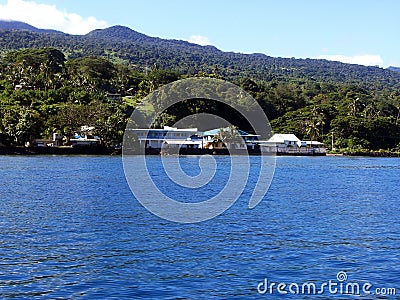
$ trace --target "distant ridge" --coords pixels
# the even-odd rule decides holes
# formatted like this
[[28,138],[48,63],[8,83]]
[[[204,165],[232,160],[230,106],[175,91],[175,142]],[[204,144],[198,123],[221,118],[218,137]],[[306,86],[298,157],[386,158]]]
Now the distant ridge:
[[391,66],[387,68],[390,70],[396,72],[400,72],[400,67],[397,67]]
[[85,35],[85,37],[106,40],[111,40],[129,42],[135,42],[158,43],[170,43],[176,45],[190,45],[194,47],[198,47],[211,50],[216,50],[220,51],[216,47],[209,45],[205,46],[201,46],[196,44],[191,43],[187,41],[171,39],[163,39],[156,37],[152,37],[138,32],[128,27],[119,25],[115,25],[108,28],[102,29],[97,29],[92,31]]
[[21,30],[37,32],[46,33],[63,33],[60,31],[49,29],[40,29],[29,24],[20,21],[6,20],[0,20],[0,29],[7,30]]

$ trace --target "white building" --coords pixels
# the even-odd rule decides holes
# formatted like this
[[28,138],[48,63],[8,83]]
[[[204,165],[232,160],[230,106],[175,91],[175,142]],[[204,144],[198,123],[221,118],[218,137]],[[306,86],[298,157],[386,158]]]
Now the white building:
[[164,147],[188,147],[201,148],[202,143],[202,139],[197,138],[199,133],[197,128],[191,128],[179,129],[174,127],[164,126],[164,129],[133,129],[133,133],[137,135],[141,148],[143,146],[147,149],[160,149]]
[[96,146],[100,144],[100,139],[98,136],[94,136],[93,133],[95,127],[88,126],[84,125],[86,126],[81,126],[81,129],[79,133],[77,132],[75,133],[73,138],[70,139],[70,142],[73,147],[82,146]]
[[[227,128],[210,130],[205,132],[200,132],[197,128],[193,128],[177,129],[179,128],[165,126],[163,129],[133,129],[133,133],[137,136],[141,147],[148,149],[169,149],[173,148],[210,149],[242,149],[244,150],[249,148],[254,150],[258,136],[240,130]],[[230,140],[224,141],[216,139],[216,137],[220,136],[223,129],[228,136],[230,135],[239,137],[231,141]],[[230,130],[234,130],[234,132],[230,132]]]
[[270,153],[283,154],[290,154],[297,155],[295,154],[303,155],[301,154],[312,155],[326,155],[326,149],[323,143],[315,141],[301,141],[298,137],[293,134],[274,134],[269,140],[265,141],[260,141],[260,145],[261,153],[270,154]]

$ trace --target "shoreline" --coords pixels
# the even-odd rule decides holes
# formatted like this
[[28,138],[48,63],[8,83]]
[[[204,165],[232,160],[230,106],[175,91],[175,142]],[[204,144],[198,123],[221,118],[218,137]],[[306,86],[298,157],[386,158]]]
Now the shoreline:
[[[23,156],[40,155],[122,155],[122,149],[117,149],[98,146],[59,147],[21,147],[0,147],[0,156],[5,155],[19,155]],[[169,151],[163,152],[158,149],[146,149],[145,155],[163,156],[174,155],[231,155],[244,155],[257,156],[264,155],[287,156],[325,156],[326,154],[310,152],[306,153],[288,152],[267,153],[263,154],[258,150],[235,150],[230,152],[226,149],[181,149],[178,154],[173,151]]]
[[[4,147],[0,147],[0,156],[7,155],[19,155],[23,156],[38,155],[111,155],[122,155],[122,149],[109,148],[100,146],[58,147]],[[400,157],[400,152],[364,151],[357,151],[355,152],[329,153],[329,152],[323,155],[317,153],[313,154],[287,153],[273,153],[268,155],[285,156],[309,156],[313,157],[318,156],[341,157]],[[201,155],[205,154],[214,155],[229,155],[229,152],[225,149],[211,150],[207,149],[207,151],[199,151],[199,149],[193,149],[197,151],[181,151],[178,155]],[[253,151],[247,153],[237,152],[232,154],[244,155],[246,154],[254,156],[263,155],[259,152]],[[154,151],[146,151],[146,155],[170,155],[167,153],[159,154],[161,152],[152,150]]]
[[378,151],[356,151],[354,152],[332,153],[328,153],[325,155],[329,156],[356,157],[378,157],[376,158],[383,157],[391,157],[395,158],[396,157],[400,157],[400,153],[398,152],[394,152],[384,151],[386,152]]
[[121,149],[116,149],[98,146],[94,147],[87,146],[89,147],[79,146],[81,147],[0,147],[0,155],[20,155],[24,156],[37,155],[119,155],[122,153]]

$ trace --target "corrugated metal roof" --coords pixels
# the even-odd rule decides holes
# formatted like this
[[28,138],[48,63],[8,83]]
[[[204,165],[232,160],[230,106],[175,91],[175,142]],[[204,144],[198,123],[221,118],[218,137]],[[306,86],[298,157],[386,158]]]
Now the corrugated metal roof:
[[279,143],[283,143],[286,141],[296,142],[300,142],[300,139],[298,138],[293,134],[275,134],[267,141],[270,142]]
[[[218,129],[209,130],[202,133],[204,134],[202,135],[207,136],[214,136],[220,134],[221,128]],[[239,129],[233,129],[241,136],[256,136],[258,135],[253,135],[249,133]],[[228,132],[232,129],[229,127],[225,127],[221,129]]]

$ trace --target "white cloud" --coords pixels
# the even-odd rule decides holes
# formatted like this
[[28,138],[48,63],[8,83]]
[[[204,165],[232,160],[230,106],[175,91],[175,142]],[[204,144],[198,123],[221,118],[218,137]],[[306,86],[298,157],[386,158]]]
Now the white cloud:
[[211,43],[208,37],[199,35],[191,35],[188,41],[191,43],[192,43],[204,46],[207,45],[211,45]]
[[334,61],[339,61],[344,63],[355,64],[363,65],[368,66],[377,66],[377,65],[381,67],[384,66],[384,62],[381,56],[379,55],[372,55],[366,54],[364,55],[347,56],[343,55],[321,55],[316,58],[319,59],[324,59]]
[[92,30],[107,27],[107,21],[98,20],[94,17],[83,17],[77,14],[59,10],[55,5],[40,4],[33,1],[21,0],[8,0],[6,4],[2,5],[0,3],[0,19],[7,20],[12,20],[25,22],[38,28],[59,30],[71,34],[86,34]]

